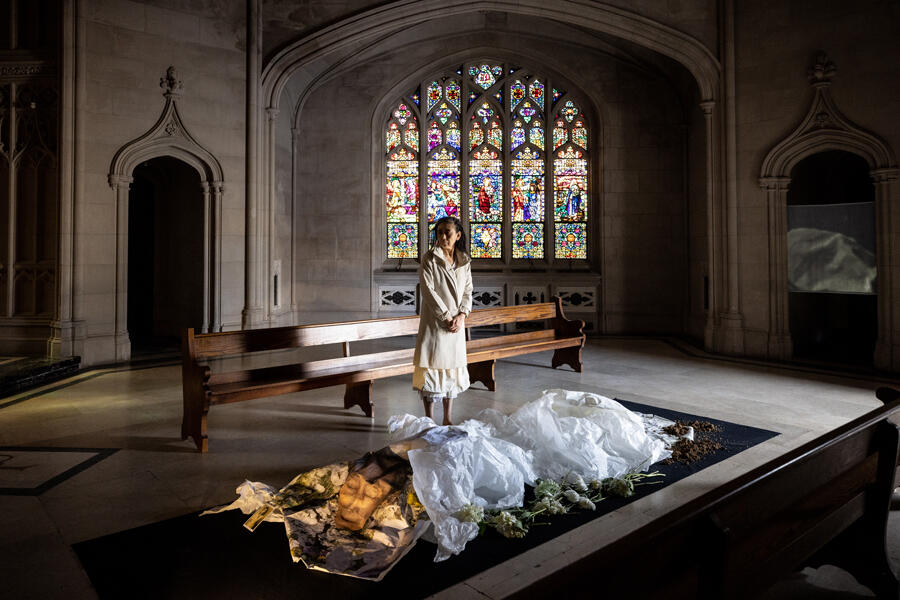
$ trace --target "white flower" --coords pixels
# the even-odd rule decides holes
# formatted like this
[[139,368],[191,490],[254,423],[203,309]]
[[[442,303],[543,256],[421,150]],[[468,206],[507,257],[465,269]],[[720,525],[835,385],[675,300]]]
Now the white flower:
[[454,515],[459,521],[466,522],[480,523],[484,518],[484,509],[478,505],[468,504],[456,513]]
[[578,503],[581,497],[577,491],[573,489],[568,489],[563,492],[565,499],[572,503]]
[[550,504],[549,512],[554,515],[559,514],[563,514],[567,513],[567,509],[560,501],[556,500],[552,500]]
[[587,497],[581,497],[578,503],[578,506],[585,509],[595,510],[596,508],[595,504]]
[[583,492],[587,491],[588,487],[583,478],[579,474],[575,473],[570,473],[567,478],[567,482],[571,485],[571,487],[579,492]]
[[603,491],[622,497],[630,497],[634,492],[633,482],[627,479],[608,478],[603,481]]
[[494,519],[492,524],[499,533],[505,537],[510,538],[521,538],[525,536],[527,530],[518,518],[508,511],[501,511]]
[[590,488],[594,490],[599,490],[601,489],[603,484],[601,480],[597,479],[593,479],[590,483]]
[[537,485],[535,488],[535,494],[538,498],[545,497],[554,497],[560,493],[560,485],[556,482],[552,480],[538,480]]

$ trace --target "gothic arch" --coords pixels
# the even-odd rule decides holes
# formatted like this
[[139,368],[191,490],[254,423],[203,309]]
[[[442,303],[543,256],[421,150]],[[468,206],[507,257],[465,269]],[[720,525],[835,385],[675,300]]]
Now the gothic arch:
[[767,197],[769,244],[769,327],[768,352],[770,358],[789,359],[793,353],[788,317],[787,252],[787,196],[793,167],[806,157],[829,150],[841,150],[860,156],[868,162],[875,189],[876,239],[876,261],[878,282],[878,338],[874,356],[876,366],[895,370],[900,368],[900,351],[893,349],[900,338],[894,331],[895,316],[892,301],[892,243],[891,184],[900,174],[892,149],[878,136],[861,128],[841,113],[830,94],[831,80],[836,71],[834,64],[822,53],[809,76],[814,95],[810,108],[798,127],[769,151],[762,163],[759,182]]
[[181,160],[196,170],[200,178],[203,205],[203,291],[203,331],[221,331],[221,246],[222,198],[224,191],[223,170],[218,160],[192,137],[183,122],[177,108],[177,101],[181,94],[182,83],[173,67],[169,67],[166,77],[161,79],[160,84],[165,90],[166,103],[161,115],[156,122],[146,133],[122,146],[115,154],[111,162],[108,178],[109,184],[116,194],[116,225],[117,241],[116,264],[116,314],[115,323],[117,360],[130,358],[130,343],[127,330],[128,214],[129,190],[134,169],[144,161],[166,156]]

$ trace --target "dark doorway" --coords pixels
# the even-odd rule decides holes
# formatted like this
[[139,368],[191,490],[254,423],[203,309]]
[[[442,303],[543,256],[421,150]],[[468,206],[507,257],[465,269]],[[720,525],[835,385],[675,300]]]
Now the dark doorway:
[[787,198],[788,228],[789,314],[794,356],[798,358],[850,364],[871,365],[877,336],[877,281],[876,276],[874,191],[867,162],[857,155],[842,151],[827,151],[810,156],[798,163],[791,173],[791,182]]
[[187,326],[200,330],[203,324],[203,225],[204,211],[200,180],[198,172],[182,161],[169,157],[160,157],[143,163],[134,170],[129,199],[128,292],[128,326],[133,358],[179,351],[183,331]]

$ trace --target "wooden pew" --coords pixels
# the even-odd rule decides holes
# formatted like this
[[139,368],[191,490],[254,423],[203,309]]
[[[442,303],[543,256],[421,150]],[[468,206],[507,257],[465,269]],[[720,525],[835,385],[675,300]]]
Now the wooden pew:
[[782,577],[804,567],[832,564],[847,570],[881,598],[900,599],[900,584],[890,565],[885,546],[887,520],[900,447],[898,428],[886,418],[900,408],[900,391],[881,387],[875,395],[886,404],[673,510],[620,539],[547,576],[509,598],[590,597],[582,591],[588,582],[600,597],[739,599],[757,596]]
[[[195,334],[192,328],[185,332],[182,348],[183,408],[182,439],[192,438],[201,452],[208,451],[207,418],[210,406],[337,385],[345,385],[344,408],[359,406],[369,418],[374,416],[371,393],[374,380],[413,372],[413,348],[351,355],[350,344],[357,341],[381,339],[417,334],[419,316],[402,317],[208,334]],[[530,353],[553,350],[552,368],[567,364],[580,373],[582,368],[581,351],[584,344],[583,321],[565,319],[560,299],[555,297],[554,302],[473,310],[467,320],[467,356],[471,382],[483,382],[489,390],[495,391],[494,366],[496,360]],[[343,356],[288,365],[214,372],[208,363],[212,360],[275,350],[318,346],[341,343]],[[470,339],[469,328],[543,320],[548,324],[541,329],[524,333]]]

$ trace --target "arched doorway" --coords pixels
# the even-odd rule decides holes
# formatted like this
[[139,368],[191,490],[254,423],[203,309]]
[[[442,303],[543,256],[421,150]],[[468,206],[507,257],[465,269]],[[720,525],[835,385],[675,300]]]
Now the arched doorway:
[[856,154],[839,150],[831,150],[810,155],[797,163],[791,171],[791,180],[787,195],[789,322],[794,357],[832,362],[871,365],[877,337],[878,320],[877,305],[876,248],[874,190],[867,161]]
[[183,330],[189,326],[202,331],[204,319],[204,201],[200,178],[197,170],[177,158],[162,156],[143,162],[135,168],[128,201],[128,289],[127,326],[131,344],[132,358],[178,350]]

